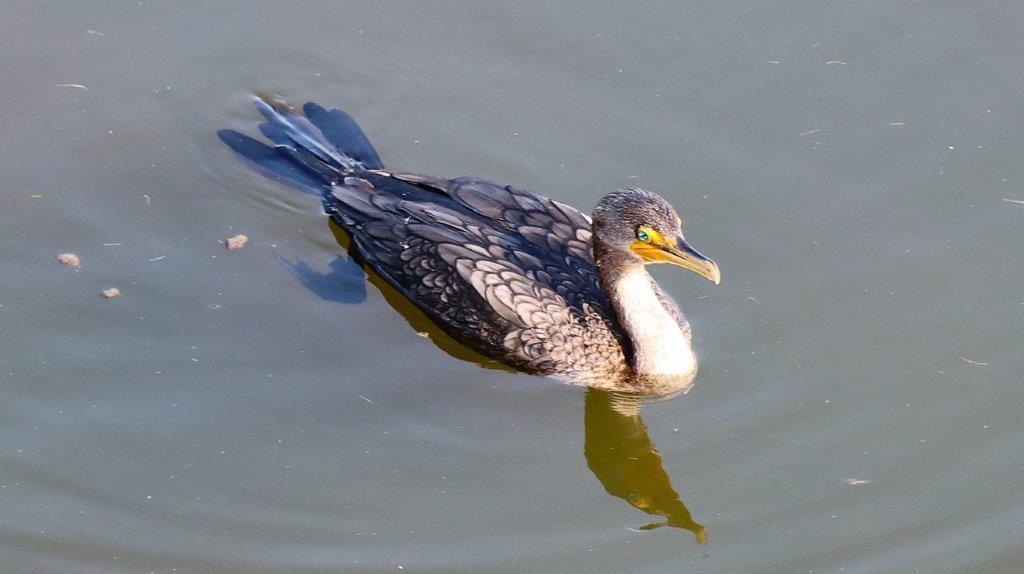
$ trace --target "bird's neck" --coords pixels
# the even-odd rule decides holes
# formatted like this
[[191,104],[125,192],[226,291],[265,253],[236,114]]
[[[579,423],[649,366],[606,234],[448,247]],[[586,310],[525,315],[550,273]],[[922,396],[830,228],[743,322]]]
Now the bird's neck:
[[637,375],[660,377],[675,377],[695,374],[697,365],[690,344],[676,320],[667,310],[657,294],[653,280],[641,262],[637,261],[628,254],[603,253],[597,248],[596,256],[601,283],[615,311],[618,321],[629,339],[632,355],[629,360]]

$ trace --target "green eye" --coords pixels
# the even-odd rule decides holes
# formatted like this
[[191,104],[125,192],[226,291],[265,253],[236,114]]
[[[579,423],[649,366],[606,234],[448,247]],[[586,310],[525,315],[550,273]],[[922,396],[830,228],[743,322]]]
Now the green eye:
[[650,241],[651,239],[650,235],[646,231],[642,229],[638,229],[636,232],[636,238],[645,243]]

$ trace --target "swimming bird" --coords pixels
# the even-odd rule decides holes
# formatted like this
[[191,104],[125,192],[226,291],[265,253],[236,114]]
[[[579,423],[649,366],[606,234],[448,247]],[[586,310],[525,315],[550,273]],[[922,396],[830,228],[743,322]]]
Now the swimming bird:
[[688,321],[645,269],[647,264],[666,263],[687,269],[719,284],[719,265],[692,248],[684,238],[681,219],[667,199],[639,188],[622,188],[600,198],[590,218],[574,208],[526,190],[473,177],[446,179],[388,170],[358,124],[345,112],[308,103],[299,111],[278,98],[260,97],[254,101],[265,121],[258,127],[271,146],[233,130],[219,130],[219,138],[263,173],[321,197],[324,211],[350,235],[353,246],[364,262],[454,338],[486,356],[528,373],[554,376],[575,383],[640,393],[659,393],[687,387],[698,369]]

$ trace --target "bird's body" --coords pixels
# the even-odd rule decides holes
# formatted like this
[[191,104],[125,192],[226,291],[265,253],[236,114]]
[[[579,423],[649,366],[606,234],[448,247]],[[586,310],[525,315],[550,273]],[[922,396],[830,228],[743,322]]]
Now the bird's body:
[[[256,101],[267,121],[260,130],[277,145],[272,148],[231,130],[222,130],[219,135],[228,145],[272,175],[321,195],[325,211],[348,232],[363,261],[455,338],[479,352],[521,370],[609,388],[663,392],[688,385],[697,370],[687,321],[645,270],[641,248],[651,245],[636,242],[643,228],[659,238],[668,232],[651,227],[668,220],[677,230],[678,218],[664,199],[640,190],[623,190],[607,196],[595,211],[594,222],[574,208],[531,192],[477,178],[440,179],[385,170],[375,150],[352,119],[339,110],[326,111],[315,104],[306,104],[303,116],[278,101]],[[635,248],[628,253],[621,248],[622,239],[604,228],[619,226],[620,211],[636,210],[637,199],[651,202],[645,221],[629,222],[628,235]]]

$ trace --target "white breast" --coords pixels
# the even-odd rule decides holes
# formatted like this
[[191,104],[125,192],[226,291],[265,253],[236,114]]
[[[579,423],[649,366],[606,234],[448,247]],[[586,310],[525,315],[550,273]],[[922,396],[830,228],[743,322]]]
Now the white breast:
[[641,266],[620,277],[615,287],[615,292],[620,323],[630,336],[634,350],[634,366],[639,374],[655,376],[675,376],[692,374],[697,368],[696,358],[680,327],[659,300],[652,286],[650,276]]

